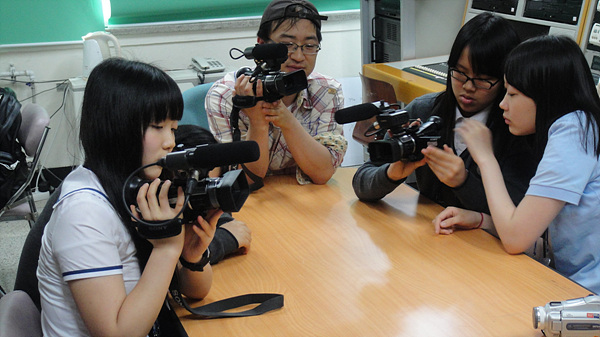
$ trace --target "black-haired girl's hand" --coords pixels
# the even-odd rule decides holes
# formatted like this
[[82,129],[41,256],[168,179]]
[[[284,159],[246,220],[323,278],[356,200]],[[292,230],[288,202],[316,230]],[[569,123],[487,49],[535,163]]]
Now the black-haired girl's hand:
[[[147,221],[165,221],[177,217],[183,206],[185,200],[183,190],[179,187],[177,201],[174,207],[169,204],[168,195],[168,191],[172,181],[167,180],[163,183],[157,198],[157,192],[161,182],[158,178],[149,184],[145,183],[140,188],[136,199],[137,205],[137,209],[134,205],[130,205],[131,213],[137,218]],[[149,240],[156,249],[158,245],[169,245],[172,240],[178,242],[174,248],[180,252],[182,248],[182,238],[177,237]]]
[[493,151],[492,144],[492,135],[490,129],[482,123],[474,120],[466,119],[456,131],[463,139],[471,155],[480,168],[485,163],[489,161],[496,161]]
[[421,151],[424,155],[428,165],[441,182],[450,187],[457,187],[463,184],[467,178],[467,173],[464,162],[460,157],[456,155],[450,147],[444,144],[443,150],[433,146],[429,146]]
[[197,223],[191,224],[187,224],[185,230],[185,239],[182,253],[182,257],[187,261],[194,263],[200,261],[204,252],[206,251],[215,234],[218,220],[223,213],[223,210],[210,210],[206,216],[206,220],[199,215],[197,219]]
[[157,178],[150,183],[151,184],[145,183],[139,188],[136,200],[138,208],[136,209],[135,205],[130,205],[132,213],[138,218],[150,221],[168,220],[176,217],[183,207],[185,198],[181,186],[178,190],[177,202],[173,208],[169,203],[168,196],[168,191],[171,184],[171,180],[166,180],[162,185],[160,192],[157,193],[161,181]]

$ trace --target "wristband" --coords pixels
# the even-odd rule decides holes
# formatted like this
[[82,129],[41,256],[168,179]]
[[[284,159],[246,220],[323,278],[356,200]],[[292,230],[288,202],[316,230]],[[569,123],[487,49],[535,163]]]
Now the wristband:
[[482,212],[480,212],[481,218],[480,223],[474,228],[472,229],[477,229],[481,228],[482,224],[483,224],[484,216]]
[[193,263],[189,262],[186,260],[181,256],[180,256],[179,260],[182,266],[192,271],[197,271],[201,272],[203,271],[205,266],[209,263],[210,256],[210,252],[208,248],[207,248],[205,252],[203,254],[201,259],[197,263]]

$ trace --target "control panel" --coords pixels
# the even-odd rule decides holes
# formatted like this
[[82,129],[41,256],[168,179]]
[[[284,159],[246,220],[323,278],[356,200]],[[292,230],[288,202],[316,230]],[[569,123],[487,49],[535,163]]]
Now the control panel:
[[481,10],[499,13],[510,15],[516,15],[516,9],[518,4],[518,0],[473,0],[472,3],[471,8]]
[[586,24],[586,31],[582,43],[581,43],[584,54],[593,74],[593,75],[597,85],[600,80],[600,4],[598,0],[594,0],[589,12]]
[[581,43],[586,17],[590,3],[598,0],[468,0],[465,15],[465,22],[472,18],[483,11],[493,12],[507,19],[517,31],[522,39],[526,39],[535,36],[547,34],[561,35],[565,35],[569,36],[579,43]]

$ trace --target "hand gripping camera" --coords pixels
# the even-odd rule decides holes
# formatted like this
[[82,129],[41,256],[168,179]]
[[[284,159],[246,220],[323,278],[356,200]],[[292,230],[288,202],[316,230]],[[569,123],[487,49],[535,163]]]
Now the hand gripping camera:
[[213,209],[221,209],[226,212],[238,212],[249,195],[249,186],[243,170],[235,170],[226,172],[221,178],[208,178],[208,172],[215,167],[231,165],[255,161],[259,158],[260,151],[257,143],[253,141],[239,141],[241,142],[201,145],[191,149],[170,153],[155,163],[141,167],[132,173],[125,182],[123,189],[123,201],[128,211],[130,205],[135,204],[139,188],[150,181],[139,178],[137,173],[149,166],[158,165],[175,172],[177,176],[173,180],[168,192],[169,200],[175,202],[178,188],[183,187],[185,198],[184,206],[179,215],[172,219],[164,221],[147,221],[135,218],[131,213],[130,215],[135,219],[139,234],[148,239],[159,239],[178,235],[181,231],[181,225],[188,223],[193,223],[199,215],[205,216],[207,211]]
[[[376,116],[376,122],[366,131],[365,136],[378,135],[377,139],[367,145],[371,161],[378,163],[389,163],[399,161],[411,162],[420,160],[424,157],[420,151],[430,145],[439,146],[438,141],[440,137],[439,132],[443,120],[437,116],[432,116],[424,123],[414,123],[410,120],[407,110],[395,109],[390,105],[382,101],[377,103],[366,103],[339,110],[335,114],[336,123],[344,124],[367,119]],[[381,139],[388,133],[389,138]]]
[[548,303],[543,307],[533,307],[533,327],[536,329],[541,329],[545,336],[550,337],[587,337],[600,336],[600,296],[595,295],[591,295],[586,297],[568,300],[560,302],[556,301],[552,301]]
[[258,100],[262,100],[269,102],[275,102],[283,97],[299,92],[308,86],[306,75],[303,70],[299,70],[289,73],[284,73],[280,71],[281,65],[287,60],[288,54],[288,48],[283,44],[257,44],[253,47],[248,47],[243,51],[243,55],[248,59],[254,59],[256,66],[254,70],[248,67],[241,68],[236,73],[236,78],[243,74],[250,77],[250,82],[254,85],[253,90],[256,95],[256,86],[258,80],[262,80],[263,97],[237,95],[233,97],[233,104],[240,109],[249,108],[255,106]]

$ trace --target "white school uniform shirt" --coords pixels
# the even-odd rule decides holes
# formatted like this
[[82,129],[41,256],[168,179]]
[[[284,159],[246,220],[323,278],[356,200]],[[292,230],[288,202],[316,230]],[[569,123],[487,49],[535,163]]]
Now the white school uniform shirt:
[[60,197],[54,207],[53,213],[44,231],[37,273],[38,278],[42,311],[42,327],[44,336],[87,336],[89,333],[79,313],[67,283],[68,281],[119,274],[123,275],[126,292],[130,293],[140,278],[140,269],[135,255],[136,251],[130,235],[106,197],[105,193],[96,175],[91,171],[80,166],[68,175],[62,184]]
[[548,141],[535,176],[531,179],[529,188],[526,194],[564,201],[565,205],[548,227],[555,260],[555,269],[595,293],[600,293],[600,234],[598,222],[600,218],[600,161],[594,152],[594,142],[599,135],[591,130],[586,139],[587,150],[581,145],[584,138],[585,116],[582,111],[575,111],[561,117],[552,124],[548,132]]
[[[488,106],[476,114],[467,119],[477,120],[485,125],[491,110],[491,106]],[[454,134],[454,147],[456,152],[459,157],[461,154],[467,147],[462,138],[456,131]],[[455,113],[455,128],[459,128],[467,117],[463,117],[457,105]]]

